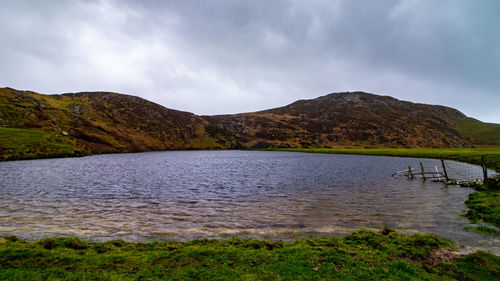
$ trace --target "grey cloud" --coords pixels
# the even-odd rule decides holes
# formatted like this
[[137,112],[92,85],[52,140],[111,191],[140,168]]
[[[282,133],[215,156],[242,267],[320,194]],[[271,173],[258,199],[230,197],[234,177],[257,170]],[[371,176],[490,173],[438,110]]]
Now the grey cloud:
[[109,90],[142,96],[169,107],[201,114],[228,113],[257,110],[283,105],[296,99],[311,98],[331,92],[350,90],[364,90],[408,100],[452,106],[473,117],[492,122],[500,122],[498,110],[500,81],[496,76],[500,71],[500,19],[496,16],[500,3],[493,0],[477,1],[455,0],[434,1],[394,0],[370,1],[366,0],[308,1],[103,1],[94,1],[7,1],[4,10],[10,11],[0,21],[2,51],[0,58],[4,63],[0,70],[1,84],[51,93],[90,90]]

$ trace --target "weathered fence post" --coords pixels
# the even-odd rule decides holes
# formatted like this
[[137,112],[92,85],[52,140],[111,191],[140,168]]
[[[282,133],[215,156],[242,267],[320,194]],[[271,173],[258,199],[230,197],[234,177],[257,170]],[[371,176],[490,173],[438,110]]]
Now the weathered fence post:
[[422,162],[420,162],[421,169],[422,173],[422,177],[425,182],[426,179],[424,167]]
[[440,174],[436,165],[435,168],[436,172],[435,177],[437,177],[437,181],[441,181]]
[[442,166],[444,173],[446,181],[447,183],[449,180],[446,168],[444,162],[444,161],[445,160],[441,159]]
[[488,178],[487,169],[485,161],[485,157],[483,154],[481,157],[481,164],[483,171],[483,183],[485,183],[486,185]]
[[411,179],[413,179],[413,174],[411,166],[409,164],[408,168],[409,174]]

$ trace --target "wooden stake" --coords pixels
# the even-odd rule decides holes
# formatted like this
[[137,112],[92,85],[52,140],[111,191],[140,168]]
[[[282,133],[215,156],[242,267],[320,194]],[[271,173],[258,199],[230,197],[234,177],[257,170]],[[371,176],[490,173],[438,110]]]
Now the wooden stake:
[[445,160],[441,159],[442,166],[444,173],[446,181],[447,183],[449,180],[446,168],[444,162],[444,161]]
[[412,169],[410,165],[408,167],[409,174],[411,179],[413,179],[414,176],[413,175]]
[[421,169],[422,173],[422,177],[425,182],[426,179],[424,167],[422,162],[420,162]]
[[487,169],[485,161],[485,157],[483,154],[481,157],[481,164],[483,171],[483,183],[486,183],[488,179]]
[[439,181],[441,181],[440,174],[436,165],[435,167],[437,179]]

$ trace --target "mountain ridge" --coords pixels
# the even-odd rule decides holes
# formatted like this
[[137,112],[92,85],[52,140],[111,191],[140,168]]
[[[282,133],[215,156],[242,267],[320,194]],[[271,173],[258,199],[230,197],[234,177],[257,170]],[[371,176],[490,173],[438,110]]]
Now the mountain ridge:
[[[330,94],[313,99],[297,101],[285,106],[251,113],[212,116],[212,121],[224,125],[239,138],[248,139],[243,131],[249,131],[252,136],[260,137],[263,146],[291,147],[312,146],[322,146],[327,147],[338,146],[349,147],[353,146],[372,147],[386,146],[393,147],[469,147],[475,145],[468,136],[459,132],[462,122],[471,122],[463,113],[448,107],[413,103],[396,99],[388,96],[382,96],[360,92],[345,92]],[[266,124],[265,128],[256,127],[255,124]],[[294,137],[298,141],[291,141]],[[265,135],[270,132],[270,136]]]
[[39,94],[31,91],[21,91],[10,88],[0,88],[0,160],[20,159],[116,152],[133,152],[159,150],[258,148],[281,147],[463,147],[500,145],[500,125],[484,123],[466,116],[458,110],[449,107],[408,102],[388,96],[382,96],[359,91],[351,92],[332,93],[313,99],[299,100],[285,106],[247,113],[201,116],[188,112],[171,109],[136,96],[107,92],[85,92],[50,95]]

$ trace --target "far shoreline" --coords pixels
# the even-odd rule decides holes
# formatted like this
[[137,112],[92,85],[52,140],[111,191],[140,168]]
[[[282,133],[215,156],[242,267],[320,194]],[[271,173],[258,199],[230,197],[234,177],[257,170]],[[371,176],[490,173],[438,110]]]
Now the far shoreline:
[[485,155],[487,158],[486,164],[487,168],[500,172],[500,147],[480,147],[478,148],[274,148],[252,149],[184,149],[162,150],[131,151],[129,152],[104,152],[84,154],[77,153],[75,154],[53,154],[25,157],[16,157],[0,159],[0,162],[26,160],[50,159],[59,158],[77,158],[86,156],[110,154],[118,154],[172,151],[214,151],[231,150],[254,151],[272,151],[295,152],[311,153],[356,155],[377,156],[402,157],[452,160],[477,165],[481,165],[481,156]]

